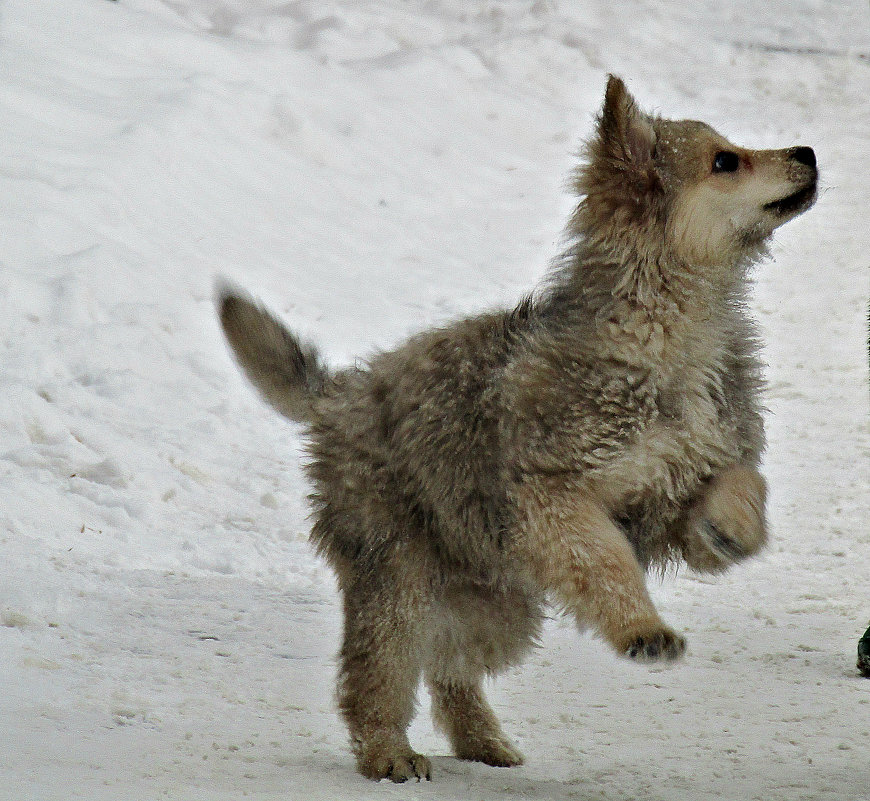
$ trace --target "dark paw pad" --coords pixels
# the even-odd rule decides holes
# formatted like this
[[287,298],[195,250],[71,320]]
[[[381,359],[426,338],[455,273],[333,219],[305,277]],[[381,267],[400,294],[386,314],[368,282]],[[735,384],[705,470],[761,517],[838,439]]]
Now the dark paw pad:
[[708,520],[704,520],[702,524],[704,534],[711,548],[721,560],[728,562],[737,562],[743,560],[748,555],[744,548],[736,541],[726,536],[717,525]]
[[686,643],[683,637],[673,632],[667,631],[661,631],[650,634],[637,636],[626,651],[626,656],[637,661],[649,662],[658,661],[672,661],[681,657],[685,651]]

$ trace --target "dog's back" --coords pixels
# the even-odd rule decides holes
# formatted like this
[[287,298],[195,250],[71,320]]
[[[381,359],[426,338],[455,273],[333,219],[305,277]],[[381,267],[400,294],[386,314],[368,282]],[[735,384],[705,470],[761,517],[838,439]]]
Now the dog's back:
[[349,547],[368,555],[382,543],[383,529],[375,525],[360,525],[360,495],[368,496],[376,486],[381,500],[414,516],[414,523],[401,529],[409,536],[425,532],[427,547],[444,559],[446,571],[464,571],[480,580],[491,580],[503,556],[503,540],[509,524],[501,437],[504,418],[502,383],[506,367],[529,335],[531,305],[524,303],[512,312],[486,314],[416,336],[398,350],[376,356],[364,370],[352,370],[337,374],[318,404],[311,431],[311,475],[316,488],[314,499],[321,518],[339,506],[356,520],[337,542],[333,525],[314,526],[314,538],[325,552]]

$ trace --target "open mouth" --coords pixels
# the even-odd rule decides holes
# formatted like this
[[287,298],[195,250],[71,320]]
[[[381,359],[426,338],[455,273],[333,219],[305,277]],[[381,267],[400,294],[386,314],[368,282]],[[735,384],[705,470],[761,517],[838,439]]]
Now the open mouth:
[[798,191],[779,200],[768,203],[764,205],[764,209],[771,211],[779,215],[785,215],[804,210],[811,204],[815,198],[816,192],[816,182]]

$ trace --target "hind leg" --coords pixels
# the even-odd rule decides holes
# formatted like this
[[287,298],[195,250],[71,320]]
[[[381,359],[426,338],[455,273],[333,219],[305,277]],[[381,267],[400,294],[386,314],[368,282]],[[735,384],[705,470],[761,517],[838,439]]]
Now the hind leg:
[[432,613],[432,636],[425,673],[433,701],[433,717],[436,724],[447,734],[457,758],[503,767],[523,764],[523,756],[504,734],[498,720],[483,694],[482,681],[484,676],[494,674],[510,665],[518,663],[531,646],[539,631],[541,616],[540,601],[520,591],[495,591],[489,588],[465,587],[447,591]]
[[[421,618],[419,600],[399,586],[385,586],[382,576],[365,576],[344,587],[345,625],[339,680],[339,705],[349,729],[358,769],[365,777],[376,780],[388,778],[395,782],[403,782],[410,778],[431,778],[430,760],[411,749],[406,732],[415,710],[416,692],[421,670],[419,639]],[[373,590],[373,582],[382,585]]]
[[523,764],[523,756],[505,736],[493,711],[484,697],[480,680],[475,683],[454,683],[430,680],[429,685],[433,700],[433,717],[436,723],[448,736],[455,754],[459,759],[482,762],[488,765],[500,767],[511,767]]

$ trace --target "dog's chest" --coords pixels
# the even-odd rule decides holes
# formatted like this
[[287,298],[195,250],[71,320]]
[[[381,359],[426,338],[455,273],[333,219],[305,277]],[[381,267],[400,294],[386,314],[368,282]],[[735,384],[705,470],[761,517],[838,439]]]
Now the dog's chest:
[[738,445],[730,425],[722,417],[722,397],[721,380],[715,370],[696,368],[682,373],[652,389],[655,412],[638,430],[604,472],[604,485],[614,507],[623,508],[651,502],[679,505],[696,492],[699,485],[737,456]]

